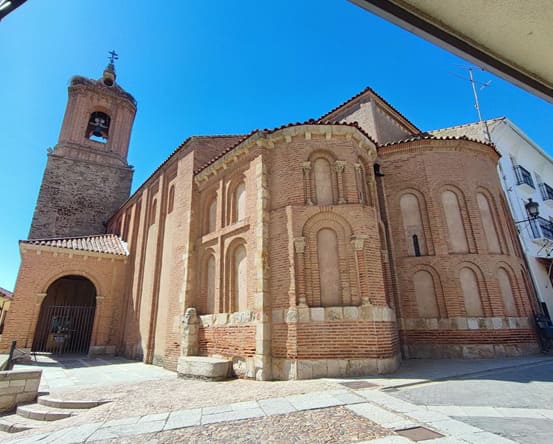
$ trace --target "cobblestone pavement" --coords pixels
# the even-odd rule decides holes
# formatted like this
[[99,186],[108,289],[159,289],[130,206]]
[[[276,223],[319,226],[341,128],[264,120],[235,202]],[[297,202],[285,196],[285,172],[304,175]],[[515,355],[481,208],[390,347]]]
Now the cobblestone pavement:
[[305,411],[248,420],[198,426],[154,434],[147,434],[136,437],[122,438],[103,442],[126,444],[143,443],[164,443],[173,444],[186,442],[202,444],[217,443],[347,443],[373,439],[391,434],[390,431],[363,417],[354,414],[344,407],[337,407],[324,409]]
[[[382,428],[389,434],[370,443],[396,444],[413,442],[393,433],[398,430],[422,425],[441,434],[445,437],[424,442],[438,444],[523,442],[528,432],[512,429],[507,433],[499,425],[498,419],[525,416],[528,420],[525,427],[533,427],[532,421],[536,422],[535,430],[541,432],[545,421],[553,420],[553,411],[548,410],[549,395],[538,396],[541,389],[551,391],[550,382],[553,359],[540,356],[515,360],[483,360],[460,365],[456,375],[450,361],[408,362],[407,369],[385,378],[357,378],[356,390],[339,385],[342,380],[319,380],[268,382],[237,380],[216,383],[176,378],[175,373],[162,374],[155,380],[146,368],[147,379],[138,369],[129,383],[103,384],[96,381],[89,387],[80,384],[72,389],[61,387],[50,391],[53,397],[67,399],[109,399],[113,401],[74,417],[51,423],[39,429],[16,434],[10,442],[68,443],[89,441],[122,442],[179,442],[193,436],[212,442],[209,437],[224,433],[235,443],[234,434],[245,433],[253,438],[247,442],[267,442],[266,437],[288,432],[285,442],[303,442],[292,440],[294,436],[312,436],[322,441],[305,440],[311,442],[351,442],[373,438],[351,435],[351,429],[360,433],[358,424],[379,424],[364,432],[381,436]],[[511,398],[537,396],[534,409],[514,407],[510,409],[487,408],[486,399],[501,401],[511,387],[502,387],[501,383],[514,384],[520,391]],[[482,386],[470,389],[482,390],[487,384],[499,384],[495,390],[497,399],[485,394],[479,406],[475,393],[462,395],[467,389],[458,383],[483,382]],[[458,379],[441,382],[427,383],[432,379],[453,376]],[[383,384],[370,388],[359,388],[362,381]],[[460,380],[462,371],[479,371]],[[383,386],[400,388],[382,392]],[[466,400],[465,406],[453,405],[451,400],[461,403]],[[84,380],[76,368],[76,380]],[[424,382],[409,388],[403,385]],[[343,432],[347,438],[335,437]],[[510,436],[513,441],[497,435]],[[327,434],[329,441],[322,440]]]

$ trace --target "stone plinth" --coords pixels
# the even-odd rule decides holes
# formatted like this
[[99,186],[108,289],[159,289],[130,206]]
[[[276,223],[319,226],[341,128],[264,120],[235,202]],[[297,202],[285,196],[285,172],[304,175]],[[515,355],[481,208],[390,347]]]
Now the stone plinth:
[[226,379],[232,375],[232,361],[224,359],[208,357],[188,356],[181,356],[178,361],[177,374],[182,377],[203,379],[217,381]]
[[18,405],[36,401],[42,370],[11,370],[9,371],[0,371],[0,412],[6,412],[13,409]]

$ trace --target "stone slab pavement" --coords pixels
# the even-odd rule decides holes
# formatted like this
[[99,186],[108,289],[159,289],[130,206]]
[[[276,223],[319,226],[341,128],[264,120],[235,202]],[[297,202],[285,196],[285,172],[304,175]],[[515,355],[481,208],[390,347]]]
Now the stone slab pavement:
[[[196,408],[184,408],[142,415],[131,415],[116,419],[107,418],[95,422],[77,425],[43,433],[38,432],[20,437],[14,436],[9,442],[29,443],[112,442],[182,442],[178,435],[187,429],[196,430],[210,426],[214,437],[227,432],[230,426],[241,427],[245,434],[265,418],[275,417],[284,418],[304,412],[333,412],[337,409],[345,409],[351,413],[353,418],[364,418],[389,433],[369,442],[376,444],[404,444],[412,441],[394,432],[400,429],[423,426],[444,436],[423,442],[440,444],[453,443],[517,443],[523,434],[506,434],[489,422],[478,423],[479,419],[500,420],[512,414],[526,417],[528,421],[549,421],[553,416],[553,411],[543,405],[537,408],[495,406],[466,404],[466,411],[446,401],[432,403],[416,398],[438,385],[480,380],[491,381],[498,375],[506,375],[503,379],[514,379],[516,374],[522,382],[530,384],[536,381],[524,381],[522,376],[543,366],[553,366],[553,358],[544,355],[526,358],[464,361],[437,361],[429,360],[407,361],[399,372],[387,377],[339,379],[332,382],[364,381],[379,385],[364,389],[334,388],[316,392],[251,400]],[[84,376],[77,369],[72,382],[76,390],[87,385]],[[138,371],[135,377],[155,377],[150,366],[144,372]],[[174,377],[174,373],[161,371],[158,378]],[[330,442],[360,442],[359,439],[344,439]],[[478,411],[469,407],[492,408]],[[97,384],[107,383],[98,376]],[[60,375],[54,374],[51,380],[59,379]],[[275,429],[274,437],[283,431]],[[403,394],[413,392],[411,397]],[[182,380],[182,385],[190,381]],[[224,382],[220,387],[225,390]]]
[[29,361],[16,364],[14,369],[22,369],[37,368],[43,371],[39,391],[44,392],[68,390],[77,390],[81,388],[126,383],[130,383],[150,380],[175,379],[175,373],[156,366],[150,365],[120,357],[114,357],[90,358],[78,355],[57,357],[47,354],[38,354]]

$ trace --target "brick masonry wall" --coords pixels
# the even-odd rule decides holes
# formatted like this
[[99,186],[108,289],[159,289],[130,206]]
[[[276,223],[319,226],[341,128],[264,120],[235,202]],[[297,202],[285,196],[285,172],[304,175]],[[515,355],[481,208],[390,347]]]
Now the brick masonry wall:
[[125,258],[118,257],[114,258],[81,252],[77,253],[71,250],[55,249],[39,249],[35,247],[22,246],[22,260],[10,310],[0,344],[0,351],[8,350],[12,341],[16,339],[18,348],[31,348],[41,305],[50,285],[58,278],[70,275],[78,275],[89,279],[96,287],[96,308],[94,326],[91,339],[91,346],[119,346],[123,297],[126,278],[126,267]]
[[[421,318],[415,297],[414,274],[423,269],[432,275],[441,319],[420,319],[424,322],[440,322],[442,318],[467,317],[459,273],[462,267],[469,267],[477,277],[480,296],[485,318],[507,316],[496,272],[500,267],[508,271],[519,317],[529,317],[532,312],[532,305],[524,281],[525,266],[518,254],[517,241],[510,227],[512,221],[503,204],[504,198],[496,172],[498,154],[490,147],[468,141],[434,141],[422,140],[381,148],[379,158],[385,176],[382,178],[392,236],[396,280],[398,289],[396,297],[400,322]],[[432,343],[436,344],[436,354],[443,354],[439,345],[450,340],[456,344],[485,344],[494,341],[498,344],[535,343],[535,337],[527,327],[513,328],[501,334],[499,329],[488,331],[485,327],[472,331],[456,331],[459,327],[449,326],[426,332],[407,330],[400,331],[405,354],[412,357],[418,356],[416,344],[427,358]],[[408,255],[408,239],[405,234],[399,199],[404,193],[412,193],[418,197],[425,238],[419,240],[427,245],[428,254],[417,257]],[[468,248],[466,253],[450,253],[449,236],[440,194],[446,189],[453,190],[458,197]],[[486,193],[490,202],[502,253],[489,253],[476,196],[478,192]],[[482,354],[490,354],[484,348]]]
[[255,356],[255,325],[229,325],[227,326],[218,326],[200,327],[199,334],[199,348],[201,356],[219,355],[230,358],[235,357],[243,358]]

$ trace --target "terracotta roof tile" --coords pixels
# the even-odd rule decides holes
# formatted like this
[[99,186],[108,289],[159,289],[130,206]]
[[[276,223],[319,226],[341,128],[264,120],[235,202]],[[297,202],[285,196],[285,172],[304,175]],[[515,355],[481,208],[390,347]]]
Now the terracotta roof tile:
[[381,147],[387,147],[419,140],[464,140],[479,143],[490,147],[499,154],[494,144],[473,138],[462,135],[460,136],[438,136],[425,132],[412,137],[407,138],[402,140],[391,142],[384,144],[378,146]]
[[4,297],[9,299],[13,298],[13,293],[6,289],[2,287],[0,287],[0,297]]
[[24,244],[50,247],[92,252],[122,256],[128,256],[129,254],[126,243],[119,237],[113,234],[103,234],[101,235],[96,235],[77,237],[38,239],[23,240],[19,242]]
[[[430,131],[431,134],[438,136],[464,136],[481,141],[486,142],[486,139],[482,125],[479,121],[466,124],[460,125]],[[506,119],[504,117],[500,117],[498,118],[492,119],[484,121],[490,130],[498,123]]]
[[377,146],[377,142],[361,128],[357,122],[322,122],[311,119],[304,122],[289,123],[272,129],[254,130],[249,135],[244,136],[233,145],[228,146],[225,150],[221,151],[194,171],[195,174],[197,174],[220,158],[257,133],[271,134],[283,129],[296,126],[314,125],[321,126],[333,125],[348,126],[356,128],[358,130]]

